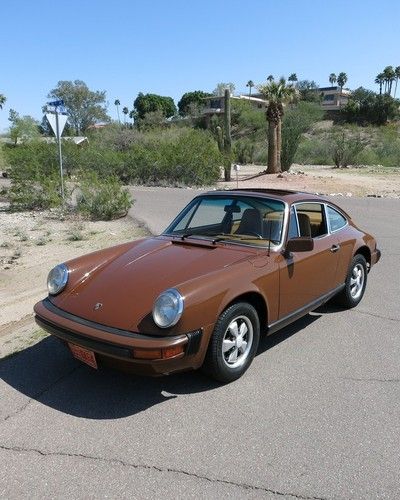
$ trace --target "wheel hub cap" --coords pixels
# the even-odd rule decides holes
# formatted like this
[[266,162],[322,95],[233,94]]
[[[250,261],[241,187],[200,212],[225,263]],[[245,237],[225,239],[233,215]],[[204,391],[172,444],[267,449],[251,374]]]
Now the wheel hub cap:
[[222,344],[222,356],[224,361],[229,368],[236,368],[244,364],[250,353],[253,341],[253,327],[250,319],[246,316],[238,316],[230,322],[224,336]]

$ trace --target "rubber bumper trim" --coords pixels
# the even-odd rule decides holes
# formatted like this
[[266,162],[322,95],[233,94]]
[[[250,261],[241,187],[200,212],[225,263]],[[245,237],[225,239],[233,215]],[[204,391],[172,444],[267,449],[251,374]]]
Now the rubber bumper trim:
[[59,338],[63,340],[89,349],[101,354],[128,359],[133,359],[129,349],[104,342],[90,339],[84,336],[73,333],[51,323],[36,315],[35,320],[40,327]]

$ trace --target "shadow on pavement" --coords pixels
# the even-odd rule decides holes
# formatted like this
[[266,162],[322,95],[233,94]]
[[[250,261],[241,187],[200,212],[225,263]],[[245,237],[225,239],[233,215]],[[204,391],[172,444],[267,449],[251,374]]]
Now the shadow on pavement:
[[[75,360],[63,344],[53,337],[48,337],[37,344],[9,358],[0,361],[0,378],[16,390],[30,398],[59,411],[79,417],[91,419],[116,419],[130,416],[183,394],[193,394],[218,389],[220,384],[207,377],[200,371],[179,374],[156,378],[134,376],[105,368],[97,371]],[[318,315],[308,315],[284,329],[268,337],[262,337],[259,348],[258,355],[286,340],[318,319]]]

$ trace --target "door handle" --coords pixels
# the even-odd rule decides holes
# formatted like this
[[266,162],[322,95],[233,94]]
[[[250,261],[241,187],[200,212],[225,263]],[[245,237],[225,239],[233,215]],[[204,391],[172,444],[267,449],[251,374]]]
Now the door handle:
[[330,249],[331,252],[334,253],[340,250],[340,245],[332,245],[332,247]]

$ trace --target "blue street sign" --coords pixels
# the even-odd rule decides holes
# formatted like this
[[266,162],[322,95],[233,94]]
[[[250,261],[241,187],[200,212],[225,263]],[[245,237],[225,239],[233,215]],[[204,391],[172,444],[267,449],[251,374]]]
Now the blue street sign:
[[58,100],[56,101],[48,102],[48,105],[51,106],[56,107],[60,106],[64,106],[64,101],[62,100]]

